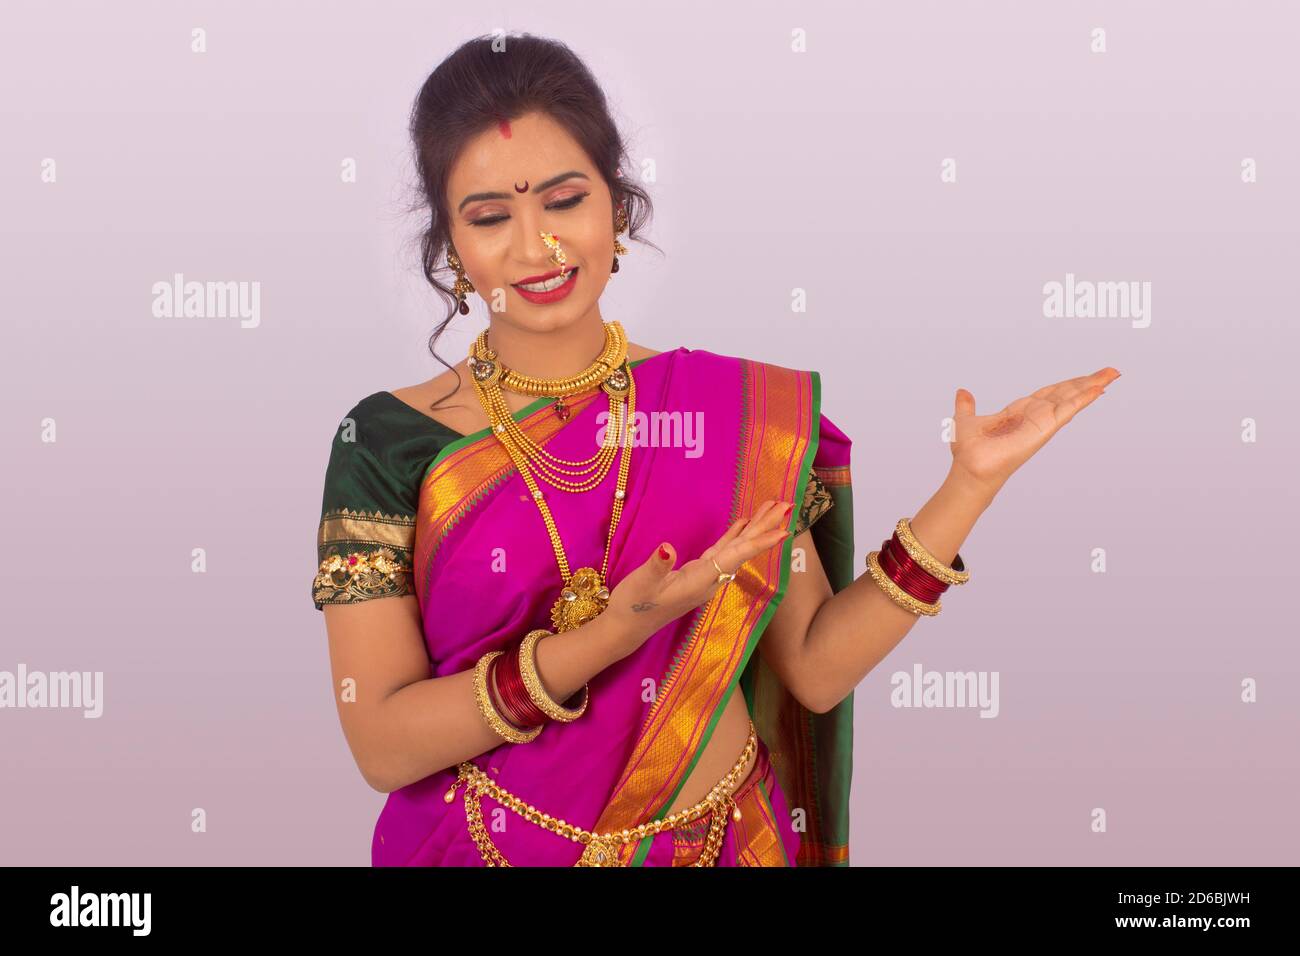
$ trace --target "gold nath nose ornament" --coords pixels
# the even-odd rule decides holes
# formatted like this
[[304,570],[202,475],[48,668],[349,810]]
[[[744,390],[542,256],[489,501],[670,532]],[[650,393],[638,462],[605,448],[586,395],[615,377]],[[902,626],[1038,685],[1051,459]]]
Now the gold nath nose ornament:
[[545,231],[541,231],[540,235],[543,241],[552,251],[551,261],[561,268],[561,275],[567,270],[567,258],[560,244],[556,235]]

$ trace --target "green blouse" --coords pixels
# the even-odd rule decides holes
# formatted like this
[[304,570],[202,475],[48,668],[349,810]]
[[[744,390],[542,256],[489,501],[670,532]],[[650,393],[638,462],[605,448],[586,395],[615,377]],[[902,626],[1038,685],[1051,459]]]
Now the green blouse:
[[[327,604],[350,604],[369,599],[413,594],[412,562],[419,491],[427,469],[444,446],[465,436],[402,401],[387,390],[366,396],[347,413],[335,435],[327,467],[317,542],[318,569],[313,582],[313,604],[319,611]],[[808,529],[834,502],[815,470],[810,476],[796,526],[796,534]]]

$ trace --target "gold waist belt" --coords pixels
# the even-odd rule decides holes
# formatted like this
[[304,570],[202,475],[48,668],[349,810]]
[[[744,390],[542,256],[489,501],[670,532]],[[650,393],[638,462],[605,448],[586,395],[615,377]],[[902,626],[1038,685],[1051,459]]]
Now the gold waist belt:
[[745,765],[757,750],[757,734],[751,719],[747,743],[735,765],[700,802],[664,818],[629,829],[602,834],[588,831],[545,813],[506,791],[470,761],[460,763],[457,778],[445,795],[446,803],[452,803],[458,786],[465,785],[464,801],[469,832],[487,866],[512,866],[491,841],[483,822],[479,798],[485,794],[527,819],[560,836],[584,844],[586,848],[575,866],[619,866],[614,847],[690,823],[709,813],[713,813],[704,848],[694,866],[714,866],[721,849],[728,815],[725,810],[738,822],[741,818],[740,810],[734,799]]

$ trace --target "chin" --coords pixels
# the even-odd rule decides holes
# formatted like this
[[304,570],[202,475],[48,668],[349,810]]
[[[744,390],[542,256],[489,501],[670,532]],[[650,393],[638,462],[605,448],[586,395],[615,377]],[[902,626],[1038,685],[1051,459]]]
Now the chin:
[[591,307],[590,303],[566,303],[551,305],[539,305],[526,302],[520,302],[516,309],[506,314],[500,314],[501,318],[522,329],[534,332],[555,331],[576,323]]

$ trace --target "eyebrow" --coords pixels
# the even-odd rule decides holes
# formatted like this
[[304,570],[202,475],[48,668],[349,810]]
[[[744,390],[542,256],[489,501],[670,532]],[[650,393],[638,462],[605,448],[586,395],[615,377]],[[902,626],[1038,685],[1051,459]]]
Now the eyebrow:
[[[589,177],[578,171],[568,171],[553,177],[532,187],[529,192],[537,193],[546,190],[559,183],[571,178],[578,177],[589,181]],[[475,201],[491,199],[513,199],[512,193],[496,192],[483,192],[468,195],[461,201],[457,208],[457,212],[462,211],[465,205]]]

